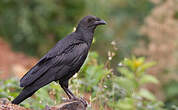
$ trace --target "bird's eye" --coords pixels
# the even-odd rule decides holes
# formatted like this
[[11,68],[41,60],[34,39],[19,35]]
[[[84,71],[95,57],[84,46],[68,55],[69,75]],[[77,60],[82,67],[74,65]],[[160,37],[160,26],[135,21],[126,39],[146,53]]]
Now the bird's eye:
[[88,21],[88,23],[94,21],[96,19],[92,18],[89,18]]

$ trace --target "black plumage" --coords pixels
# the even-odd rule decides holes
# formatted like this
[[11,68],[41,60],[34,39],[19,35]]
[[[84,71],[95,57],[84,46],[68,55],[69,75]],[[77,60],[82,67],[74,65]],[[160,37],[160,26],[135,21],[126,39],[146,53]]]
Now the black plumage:
[[88,54],[93,38],[94,31],[97,26],[100,25],[106,24],[106,22],[94,16],[85,16],[79,23],[76,29],[76,31],[70,34],[58,42],[46,55],[42,57],[36,65],[32,68],[22,77],[20,81],[20,86],[24,88],[23,89],[19,95],[11,102],[14,104],[18,104],[35,93],[37,90],[53,81],[59,81],[59,83],[64,90],[67,95],[68,95],[69,99],[76,98],[68,88],[68,81],[75,73],[79,71],[80,68],[83,64]]

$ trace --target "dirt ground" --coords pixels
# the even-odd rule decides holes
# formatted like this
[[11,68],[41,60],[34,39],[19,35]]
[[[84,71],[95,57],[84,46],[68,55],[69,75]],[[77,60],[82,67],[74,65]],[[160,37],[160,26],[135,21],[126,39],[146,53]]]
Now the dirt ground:
[[0,37],[0,79],[7,79],[7,78],[15,75],[19,77],[22,77],[31,67],[37,63],[37,59],[23,54],[24,53],[16,52],[15,52],[11,49],[9,44],[2,39]]

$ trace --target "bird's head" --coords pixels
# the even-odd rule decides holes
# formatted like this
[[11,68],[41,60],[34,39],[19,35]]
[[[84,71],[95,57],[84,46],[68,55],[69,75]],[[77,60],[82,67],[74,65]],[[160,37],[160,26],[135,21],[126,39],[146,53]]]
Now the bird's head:
[[101,19],[96,17],[97,16],[93,16],[89,15],[90,16],[85,16],[79,23],[77,27],[78,31],[79,30],[83,29],[82,30],[90,31],[94,31],[97,26],[101,25],[105,25],[107,23],[105,21]]

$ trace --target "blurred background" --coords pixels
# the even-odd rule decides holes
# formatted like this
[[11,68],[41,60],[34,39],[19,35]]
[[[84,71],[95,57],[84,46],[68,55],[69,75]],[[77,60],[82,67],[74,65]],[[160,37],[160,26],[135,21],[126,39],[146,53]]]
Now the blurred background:
[[[4,97],[10,100],[17,96],[21,89],[19,86],[19,80],[48,50],[54,46],[56,42],[68,34],[71,33],[81,18],[87,15],[94,15],[103,19],[107,22],[107,25],[97,28],[93,44],[87,60],[79,73],[72,79],[70,88],[79,96],[84,96],[89,103],[88,110],[178,110],[178,24],[178,0],[90,0],[26,0],[22,1],[14,0],[0,0],[0,98]],[[55,82],[39,90],[36,94],[22,103],[21,105],[30,108],[37,110],[43,108],[47,105],[55,105],[61,103],[62,97],[66,97],[62,89]]]

